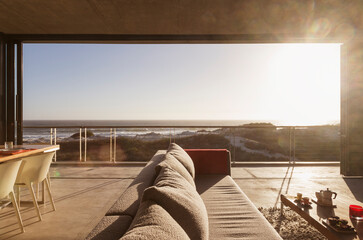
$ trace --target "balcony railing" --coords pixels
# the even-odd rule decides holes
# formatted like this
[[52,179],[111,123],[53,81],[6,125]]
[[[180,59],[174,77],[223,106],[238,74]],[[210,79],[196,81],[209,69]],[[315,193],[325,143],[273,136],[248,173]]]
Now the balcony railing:
[[110,162],[137,161],[148,161],[158,149],[167,149],[170,142],[175,142],[186,148],[225,148],[230,150],[233,162],[268,161],[340,161],[340,139],[339,126],[335,125],[317,126],[284,126],[262,125],[245,125],[241,126],[60,126],[24,126],[24,144],[40,143],[60,144],[61,147],[53,161],[106,161]]

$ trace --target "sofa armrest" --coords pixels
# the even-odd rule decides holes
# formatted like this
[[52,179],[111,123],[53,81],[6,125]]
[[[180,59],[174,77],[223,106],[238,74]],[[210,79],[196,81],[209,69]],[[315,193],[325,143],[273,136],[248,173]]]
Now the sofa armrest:
[[193,161],[196,175],[207,174],[212,174],[231,175],[231,159],[230,152],[226,149],[183,149],[186,151]]

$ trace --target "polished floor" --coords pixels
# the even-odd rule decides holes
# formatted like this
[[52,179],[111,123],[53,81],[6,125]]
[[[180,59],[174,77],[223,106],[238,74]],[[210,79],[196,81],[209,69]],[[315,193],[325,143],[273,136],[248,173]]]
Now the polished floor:
[[[43,221],[38,221],[35,210],[31,202],[21,203],[21,213],[25,227],[25,232],[21,234],[11,205],[0,210],[0,239],[84,239],[127,186],[143,167],[134,165],[112,167],[90,166],[68,166],[56,165],[51,168],[52,188],[57,210],[53,212],[49,202],[45,205],[40,205]],[[339,173],[339,166],[302,166],[288,167],[276,166],[257,166],[232,167],[232,176],[240,187],[257,207],[280,207],[279,197],[280,193],[293,195],[299,192],[312,196],[314,192],[328,187],[338,193],[337,201],[347,204],[358,204],[363,205],[363,178],[343,178]],[[29,192],[24,188],[21,192],[23,201],[30,201]]]

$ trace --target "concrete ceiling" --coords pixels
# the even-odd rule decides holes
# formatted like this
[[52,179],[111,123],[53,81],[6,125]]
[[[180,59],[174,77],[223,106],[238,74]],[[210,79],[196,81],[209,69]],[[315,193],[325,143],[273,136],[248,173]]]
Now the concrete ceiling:
[[361,34],[363,29],[363,0],[240,0],[30,0],[1,0],[0,5],[0,32],[7,34],[139,34],[143,35],[156,34],[272,34],[280,35],[289,34],[306,37],[318,38],[335,37],[343,39],[350,38],[357,34]]

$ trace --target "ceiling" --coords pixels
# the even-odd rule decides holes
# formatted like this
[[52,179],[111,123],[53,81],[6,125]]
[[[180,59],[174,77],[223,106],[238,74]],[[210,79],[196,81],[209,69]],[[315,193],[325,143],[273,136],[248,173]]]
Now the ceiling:
[[178,35],[211,34],[274,34],[280,36],[293,35],[305,38],[338,38],[343,40],[362,33],[363,27],[363,5],[361,0],[241,0],[51,0],[1,0],[0,5],[0,32],[7,34],[103,34]]

